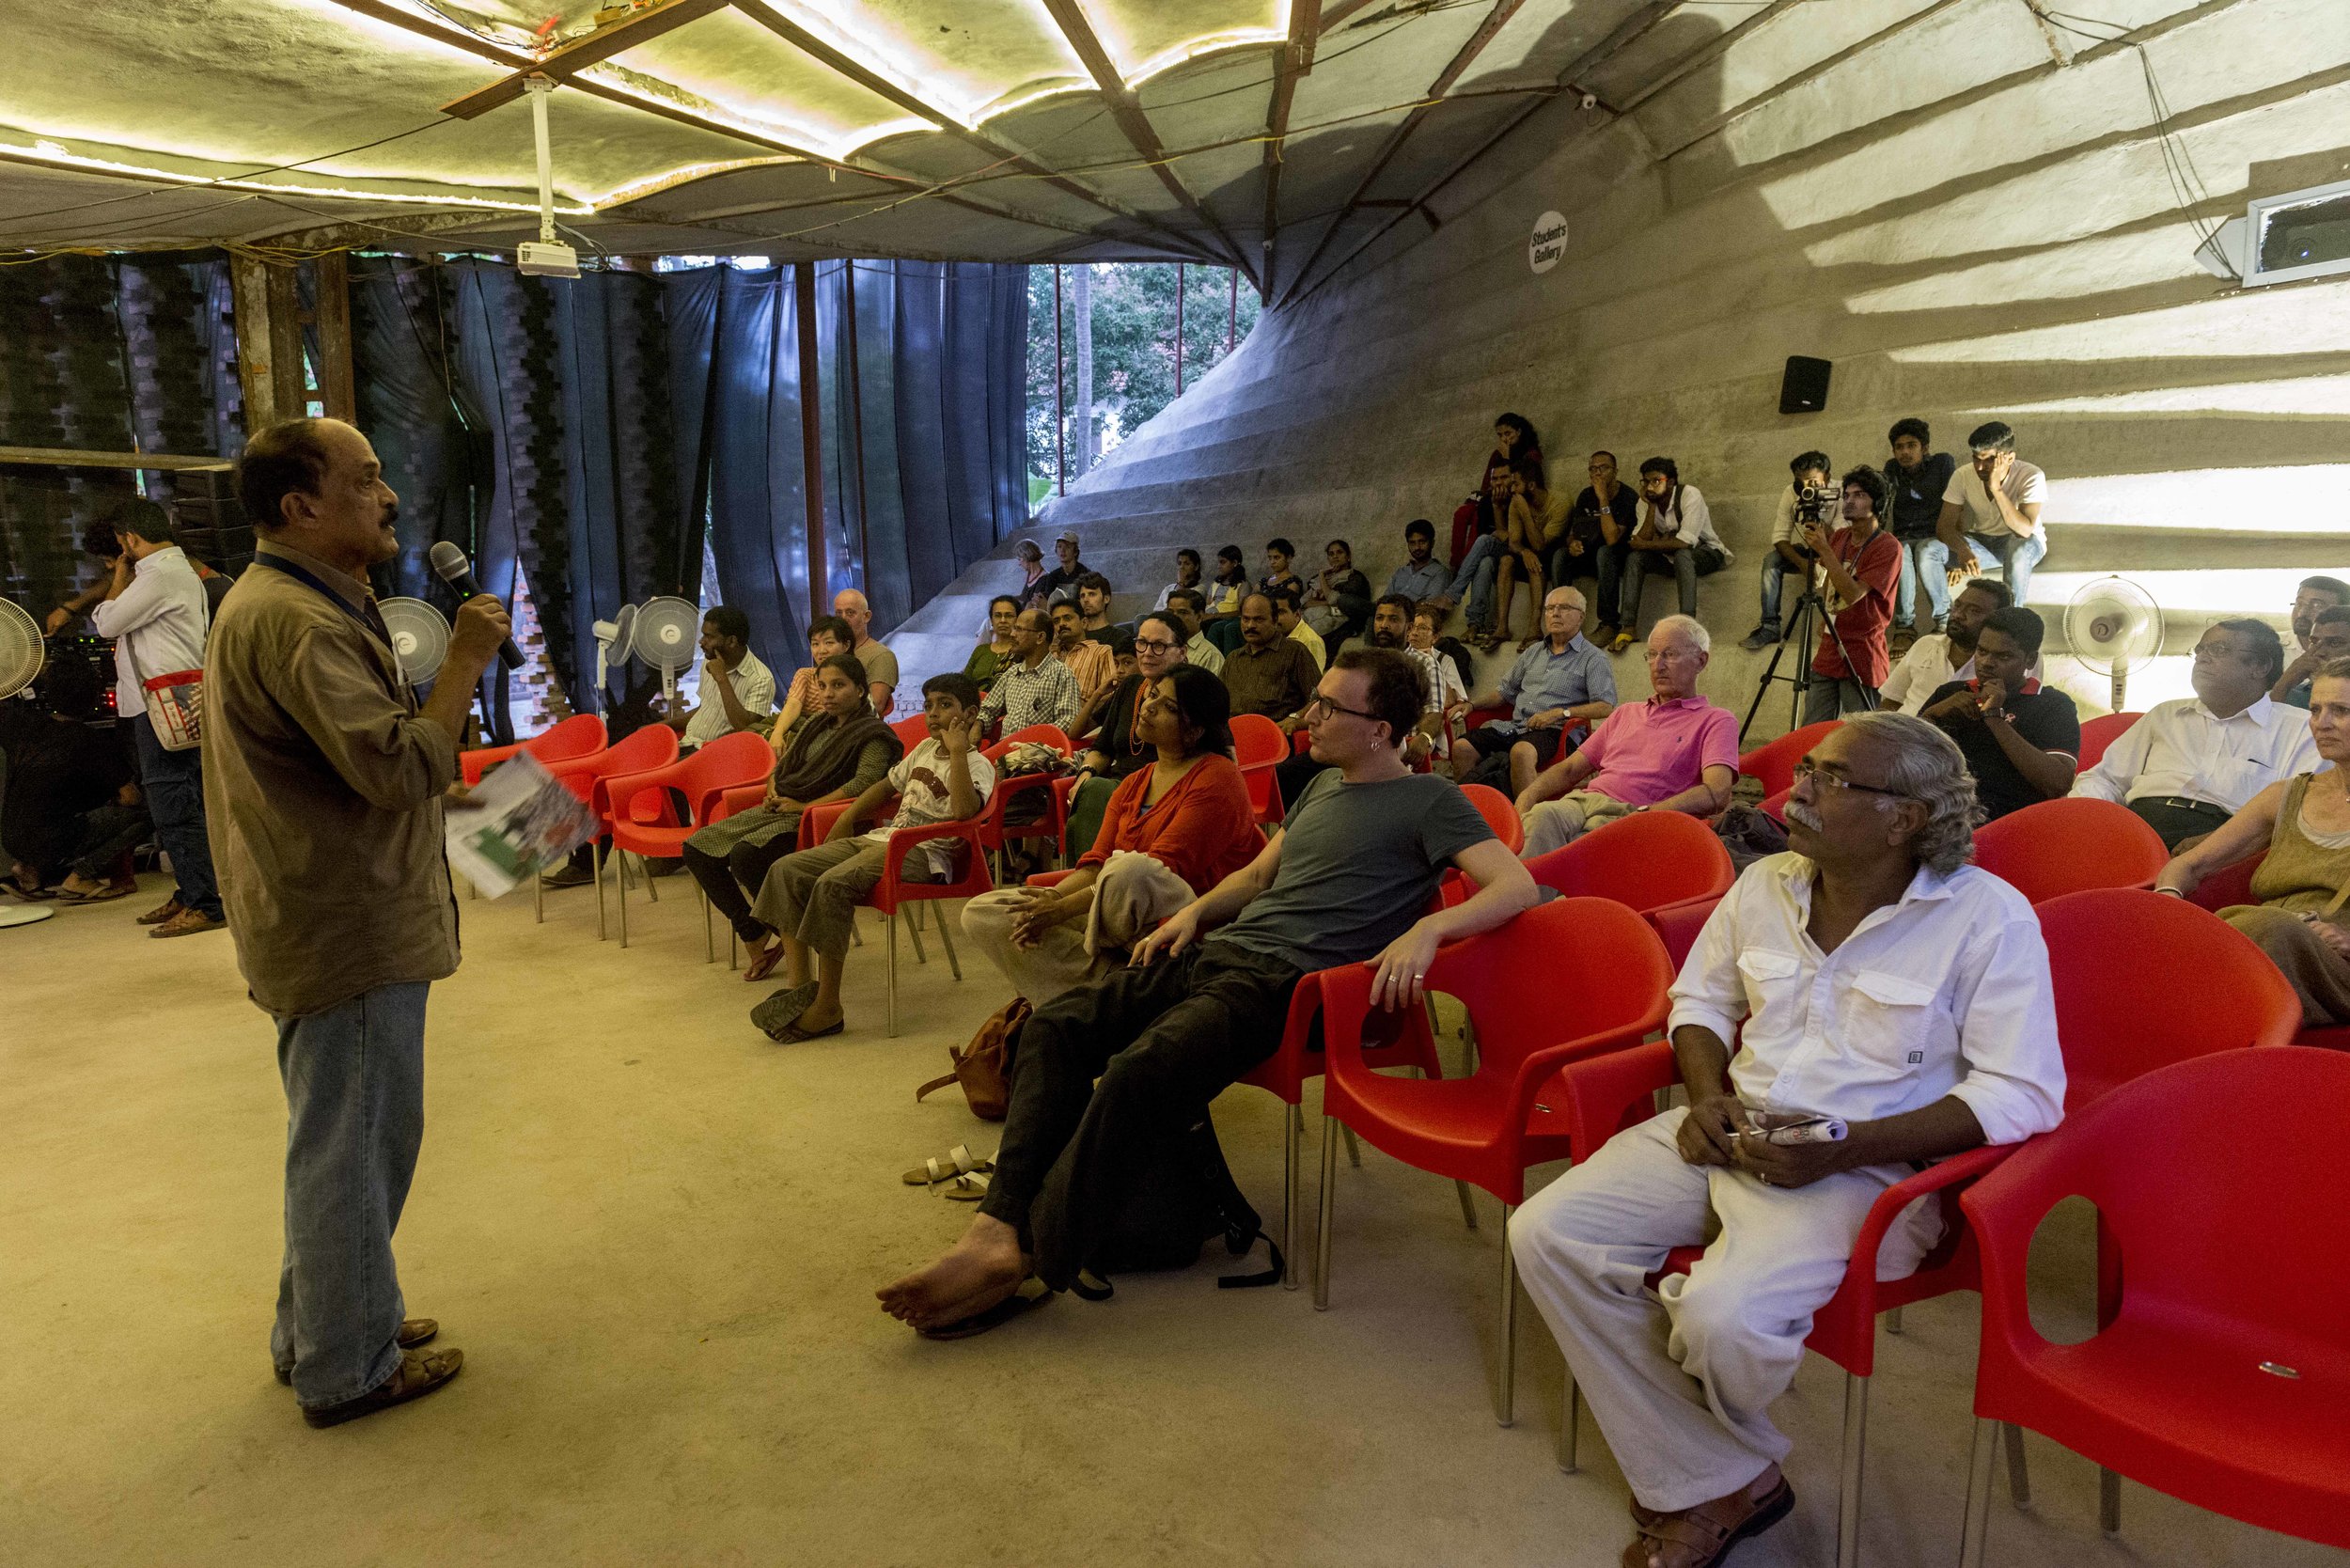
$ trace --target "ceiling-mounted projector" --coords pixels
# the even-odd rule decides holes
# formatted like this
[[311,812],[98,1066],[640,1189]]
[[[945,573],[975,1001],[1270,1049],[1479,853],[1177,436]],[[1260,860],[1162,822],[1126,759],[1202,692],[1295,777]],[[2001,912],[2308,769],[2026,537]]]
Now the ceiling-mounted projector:
[[527,275],[541,275],[575,279],[582,274],[575,248],[563,243],[543,242],[525,242],[518,246],[516,256],[517,271]]

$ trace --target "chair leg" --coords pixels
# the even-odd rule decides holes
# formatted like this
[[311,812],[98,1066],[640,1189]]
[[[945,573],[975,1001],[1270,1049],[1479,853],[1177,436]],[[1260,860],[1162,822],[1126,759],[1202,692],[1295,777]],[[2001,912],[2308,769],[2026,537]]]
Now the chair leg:
[[921,924],[920,912],[923,906],[921,902],[915,902],[908,907],[907,929],[917,963],[926,964],[927,958],[921,937]]
[[898,952],[897,937],[898,928],[896,916],[892,914],[885,917],[886,934],[887,1037],[895,1039],[898,1033],[898,988],[897,984]]
[[597,895],[597,906],[598,910],[597,932],[599,942],[606,938],[604,892],[603,878],[604,856],[603,845],[599,842],[593,846],[591,854]]
[[1837,1568],[1856,1568],[1865,1455],[1865,1435],[1870,1379],[1846,1373],[1837,1534]]
[[1455,1180],[1456,1190],[1466,1228],[1473,1231],[1479,1228],[1471,1185],[1465,1181]]
[[1884,1328],[1888,1334],[1899,1335],[1903,1333],[1903,1309],[1896,1306],[1884,1314]]
[[1284,1129],[1284,1165],[1281,1241],[1284,1266],[1282,1288],[1292,1291],[1298,1288],[1295,1244],[1295,1225],[1298,1207],[1302,1130],[1302,1112],[1298,1106],[1283,1105],[1282,1111]]
[[2114,1470],[2099,1467],[2100,1498],[2099,1511],[2101,1530],[2109,1539],[2118,1537],[2121,1529],[2121,1477]]
[[2022,1428],[2014,1423],[2002,1423],[2012,1499],[2018,1510],[2030,1507],[2031,1496]]
[[534,905],[534,923],[543,924],[544,913],[544,904],[543,901],[544,886],[541,873],[533,875]]
[[651,872],[650,858],[639,855],[640,869],[650,902],[658,902],[657,884],[659,879]]
[[1961,1568],[1982,1568],[1987,1531],[1989,1494],[1998,1438],[1996,1430],[1999,1423],[1993,1419],[1980,1418],[1975,1421],[1970,1455],[1969,1477],[1962,1535]]
[[935,907],[935,917],[932,924],[940,944],[947,957],[952,978],[959,982],[961,979],[959,964],[948,931],[951,921],[942,901]]
[[1348,1152],[1350,1167],[1359,1168],[1361,1165],[1359,1145],[1355,1133],[1352,1128],[1340,1123]]
[[713,906],[709,902],[706,892],[697,883],[697,889],[703,919],[705,933],[706,963],[714,962],[714,942],[712,924]]
[[1557,1457],[1560,1472],[1567,1474],[1578,1473],[1579,1466],[1580,1393],[1571,1365],[1567,1365],[1562,1372],[1562,1418],[1558,1438]]
[[629,938],[628,928],[627,895],[628,888],[627,852],[615,849],[614,859],[619,871],[617,896],[619,942],[621,949],[626,949]]
[[1334,1133],[1340,1124],[1335,1118],[1325,1116],[1321,1152],[1321,1187],[1312,1294],[1314,1309],[1319,1311],[1327,1309],[1331,1254],[1337,1141]]
[[1501,1251],[1501,1285],[1495,1410],[1497,1424],[1505,1428],[1512,1426],[1514,1418],[1514,1328],[1517,1288],[1513,1253],[1508,1242],[1508,1220],[1515,1206],[1505,1204],[1503,1208],[1503,1225]]

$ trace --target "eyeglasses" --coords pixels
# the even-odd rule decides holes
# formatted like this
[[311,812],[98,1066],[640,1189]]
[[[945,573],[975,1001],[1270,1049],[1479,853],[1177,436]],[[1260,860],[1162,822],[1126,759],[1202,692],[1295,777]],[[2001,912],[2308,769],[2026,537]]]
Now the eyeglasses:
[[1318,692],[1305,706],[1302,712],[1305,717],[1310,721],[1319,712],[1324,713],[1343,713],[1360,717],[1374,722],[1379,722],[1377,715],[1365,711],[1344,707]]
[[1136,651],[1167,652],[1175,650],[1179,645],[1171,641],[1157,639],[1136,637],[1132,645]]
[[1795,781],[1810,780],[1815,785],[1841,791],[1855,791],[1896,798],[1910,798],[1901,791],[1858,782],[1838,775],[1827,773],[1809,758],[1796,761],[1793,770],[1793,777]]

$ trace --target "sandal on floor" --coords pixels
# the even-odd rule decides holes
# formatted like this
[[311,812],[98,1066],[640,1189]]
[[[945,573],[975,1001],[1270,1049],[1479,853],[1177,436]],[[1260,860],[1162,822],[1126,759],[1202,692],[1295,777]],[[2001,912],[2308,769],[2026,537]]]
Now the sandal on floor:
[[840,1034],[845,1030],[845,1017],[825,1027],[811,1030],[800,1027],[796,1023],[788,1025],[778,1031],[771,1030],[769,1036],[778,1043],[796,1043]]
[[78,905],[104,902],[129,896],[135,888],[104,884],[93,891],[84,892],[61,887],[54,891],[54,895],[59,903]]
[[751,958],[745,964],[742,977],[745,982],[754,983],[768,978],[780,964],[784,955],[783,944],[778,940]]
[[818,987],[814,981],[776,990],[751,1011],[751,1021],[772,1038],[781,1039],[781,1031],[791,1027],[814,1000]]
[[982,1334],[1050,1301],[1055,1294],[1039,1279],[1031,1275],[1012,1294],[995,1305],[972,1315],[940,1326],[916,1330],[922,1338],[937,1341],[961,1340]]
[[945,1186],[944,1196],[953,1200],[976,1202],[984,1197],[990,1183],[989,1174],[974,1172],[953,1177]]
[[934,1184],[961,1174],[992,1172],[995,1161],[990,1157],[975,1156],[965,1145],[958,1144],[944,1156],[925,1160],[923,1167],[904,1172],[901,1179],[905,1184],[916,1185]]
[[1751,1511],[1734,1524],[1720,1521],[1695,1509],[1638,1518],[1638,1538],[1625,1548],[1622,1559],[1623,1568],[1647,1568],[1651,1550],[1679,1548],[1686,1554],[1674,1568],[1716,1568],[1738,1544],[1773,1527],[1794,1510],[1793,1490],[1783,1479],[1775,1489],[1751,1506]]

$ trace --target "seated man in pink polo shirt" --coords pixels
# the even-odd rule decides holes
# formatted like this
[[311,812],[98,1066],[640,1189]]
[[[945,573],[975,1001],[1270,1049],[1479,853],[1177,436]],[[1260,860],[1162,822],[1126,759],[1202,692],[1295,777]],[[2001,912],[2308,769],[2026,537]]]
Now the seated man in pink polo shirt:
[[1623,702],[1595,728],[1580,747],[1539,774],[1515,802],[1527,832],[1522,856],[1529,861],[1619,816],[1657,809],[1708,817],[1729,806],[1738,772],[1737,722],[1733,713],[1696,695],[1697,679],[1710,660],[1710,635],[1695,619],[1676,614],[1658,620],[1648,637],[1646,658],[1654,694],[1645,702]]

